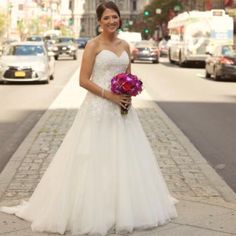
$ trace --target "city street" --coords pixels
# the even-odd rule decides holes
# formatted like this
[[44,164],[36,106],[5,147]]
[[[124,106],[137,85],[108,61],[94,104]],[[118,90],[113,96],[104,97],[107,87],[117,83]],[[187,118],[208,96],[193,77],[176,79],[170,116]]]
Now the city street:
[[16,236],[85,235],[117,236],[122,235],[141,236],[236,236],[236,77],[236,0],[167,0],[125,0],[121,1],[57,0],[0,0],[0,231],[0,235]]
[[[147,91],[143,91],[133,102],[144,130],[147,136],[172,196],[176,197],[180,201],[177,205],[178,217],[165,226],[161,226],[147,231],[137,231],[131,235],[148,236],[154,235],[167,236],[177,236],[200,235],[208,236],[216,235],[220,236],[235,235],[235,209],[236,195],[213,169],[208,164],[200,154],[189,141],[188,139],[159,107],[149,95]],[[75,70],[75,72],[50,106],[20,145],[0,175],[0,197],[1,205],[14,205],[19,203],[23,199],[27,200],[31,195],[58,149],[74,119],[77,110],[85,95],[85,90],[75,86],[78,80],[79,70]],[[0,235],[28,236],[32,235],[29,222],[20,219],[14,216],[0,212]],[[136,64],[132,66],[135,74],[141,67],[144,74],[144,68],[149,68],[149,72],[159,68],[159,71],[163,67],[166,73],[170,70],[162,65],[152,65]],[[50,235],[46,233],[34,233],[35,236]],[[120,234],[109,234],[115,236]],[[71,235],[69,232],[65,235]],[[222,222],[222,215],[224,219]]]
[[[204,68],[179,68],[178,66],[169,64],[167,58],[161,58],[159,64],[152,64],[138,63],[132,64],[133,73],[138,74],[143,81],[146,89],[149,94],[186,135],[197,148],[215,170],[224,178],[234,191],[236,191],[236,175],[234,171],[236,167],[235,156],[236,151],[235,140],[236,126],[234,120],[236,116],[235,101],[236,82],[217,82],[210,80],[204,78]],[[55,80],[48,85],[38,84],[9,84],[0,86],[0,102],[1,108],[0,115],[1,119],[0,130],[0,146],[1,150],[0,169],[1,171],[14,152],[61,90],[79,65],[82,52],[81,50],[77,61],[63,59],[56,62]]]
[[171,65],[166,58],[161,58],[161,62],[157,65],[149,64],[133,64],[133,69],[135,73],[139,74],[144,83],[145,87],[152,97],[166,113],[186,135],[210,164],[225,180],[236,192],[236,171],[235,173],[236,163],[235,157],[236,149],[235,142],[236,126],[235,122],[236,112],[235,106],[236,100],[236,82],[227,82],[223,81],[217,82],[204,78],[204,68],[181,68],[176,65]]
[[65,57],[60,60],[56,61],[54,80],[51,80],[49,84],[30,83],[22,84],[15,84],[11,83],[5,84],[0,84],[0,104],[1,108],[0,113],[0,148],[1,152],[0,165],[0,173],[7,162],[20,144],[44,113],[63,88],[79,65],[80,59],[76,61],[72,60],[68,57]]

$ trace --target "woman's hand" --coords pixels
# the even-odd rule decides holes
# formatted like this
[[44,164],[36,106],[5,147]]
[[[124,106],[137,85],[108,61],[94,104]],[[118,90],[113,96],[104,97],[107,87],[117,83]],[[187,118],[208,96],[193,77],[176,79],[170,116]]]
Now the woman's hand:
[[131,96],[127,95],[118,95],[111,92],[107,93],[106,93],[105,97],[111,101],[119,105],[125,109],[127,109],[131,104]]

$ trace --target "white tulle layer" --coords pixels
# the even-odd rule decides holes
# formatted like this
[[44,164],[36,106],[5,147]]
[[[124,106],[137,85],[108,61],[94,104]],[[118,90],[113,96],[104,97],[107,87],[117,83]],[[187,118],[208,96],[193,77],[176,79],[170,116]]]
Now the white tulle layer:
[[118,232],[131,232],[135,229],[143,229],[157,226],[168,222],[171,218],[176,217],[175,200],[170,195],[147,139],[139,122],[135,111],[132,108],[127,116],[99,114],[100,119],[90,114],[90,108],[86,104],[87,109],[82,109],[77,116],[74,123],[29,201],[15,207],[2,207],[1,211],[16,215],[32,223],[32,231],[45,231],[63,234],[68,230],[75,234],[105,235],[111,230]]

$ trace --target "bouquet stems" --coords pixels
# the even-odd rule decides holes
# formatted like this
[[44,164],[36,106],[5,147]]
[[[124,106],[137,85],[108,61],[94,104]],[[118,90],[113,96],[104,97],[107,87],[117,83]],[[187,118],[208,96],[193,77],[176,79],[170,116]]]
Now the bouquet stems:
[[120,110],[122,115],[127,115],[128,113],[129,106],[128,108],[128,106],[125,108],[121,106],[120,105]]

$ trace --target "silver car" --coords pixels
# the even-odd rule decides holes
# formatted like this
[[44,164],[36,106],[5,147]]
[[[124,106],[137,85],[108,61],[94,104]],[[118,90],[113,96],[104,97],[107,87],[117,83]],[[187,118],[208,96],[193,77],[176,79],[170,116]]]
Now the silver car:
[[20,82],[39,81],[45,83],[49,83],[50,79],[53,79],[54,71],[54,67],[55,61],[53,55],[49,55],[53,52],[47,52],[45,48],[44,43],[40,42],[18,42],[9,45],[4,51],[2,56],[0,59],[0,81],[11,82]]

